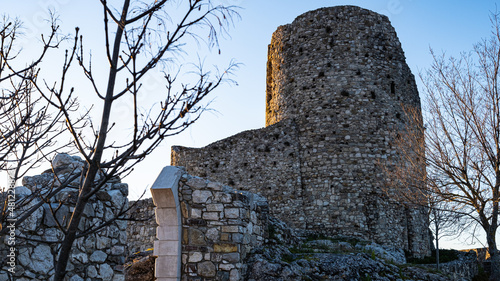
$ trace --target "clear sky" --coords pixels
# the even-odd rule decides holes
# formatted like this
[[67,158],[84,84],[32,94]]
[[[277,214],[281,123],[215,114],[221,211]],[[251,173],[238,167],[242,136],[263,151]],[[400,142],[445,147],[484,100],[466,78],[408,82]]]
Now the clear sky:
[[[240,6],[241,19],[235,21],[234,27],[230,31],[230,36],[221,41],[221,54],[212,53],[209,62],[222,62],[222,67],[232,58],[243,64],[233,77],[239,86],[224,86],[217,90],[212,97],[211,107],[216,111],[206,113],[198,123],[194,125],[183,134],[167,140],[124,181],[130,184],[130,199],[135,199],[152,184],[162,168],[170,163],[170,145],[180,145],[194,147],[200,147],[245,130],[264,127],[265,109],[265,87],[267,48],[272,34],[278,26],[292,22],[294,18],[305,12],[323,7],[341,5],[355,5],[387,15],[396,30],[412,72],[418,77],[418,72],[426,69],[432,61],[429,51],[430,46],[437,52],[445,51],[448,55],[457,55],[461,51],[471,50],[474,43],[490,35],[491,27],[489,15],[497,9],[497,1],[489,0],[364,0],[358,1],[316,0],[216,0],[226,4]],[[46,8],[54,8],[60,16],[61,24],[65,32],[71,32],[75,26],[79,26],[88,46],[98,48],[103,40],[102,35],[102,11],[97,0],[57,0],[21,1],[1,0],[0,12],[23,19],[27,28],[27,39],[25,45],[28,50],[32,36],[41,33],[42,19],[46,17]],[[125,104],[117,111],[126,114],[128,110]],[[158,89],[153,80],[150,87],[153,92]],[[95,60],[99,60],[99,52],[94,50]]]

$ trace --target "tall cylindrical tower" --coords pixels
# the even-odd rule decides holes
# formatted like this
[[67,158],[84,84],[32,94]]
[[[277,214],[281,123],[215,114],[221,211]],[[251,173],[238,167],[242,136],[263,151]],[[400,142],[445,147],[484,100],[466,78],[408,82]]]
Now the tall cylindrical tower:
[[428,224],[423,210],[406,208],[386,196],[384,164],[405,165],[398,158],[398,150],[392,145],[394,138],[405,129],[404,106],[420,108],[420,102],[414,78],[407,64],[397,36],[387,17],[358,7],[350,6],[338,6],[308,12],[296,18],[293,23],[280,27],[273,35],[269,50],[267,69],[266,128],[243,132],[201,148],[173,147],[171,164],[183,166],[192,174],[217,180],[239,189],[261,194],[268,199],[271,214],[297,229],[304,229],[331,235],[352,236],[406,249],[418,256],[429,254]]
[[[266,107],[266,127],[286,119],[293,119],[300,129],[302,191],[308,229],[370,238],[380,242],[396,243],[406,248],[425,248],[427,232],[422,214],[410,215],[400,206],[395,206],[383,195],[384,173],[379,164],[395,160],[396,150],[391,144],[392,140],[404,126],[404,106],[420,107],[420,101],[414,77],[406,63],[404,54],[397,36],[387,17],[358,7],[350,6],[338,6],[308,12],[296,18],[291,24],[280,26],[273,35],[268,53]],[[426,235],[416,239],[413,235]]]

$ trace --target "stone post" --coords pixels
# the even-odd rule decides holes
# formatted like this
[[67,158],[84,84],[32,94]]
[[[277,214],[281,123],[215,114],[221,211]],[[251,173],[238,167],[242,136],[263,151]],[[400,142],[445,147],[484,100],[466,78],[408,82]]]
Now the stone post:
[[152,186],[151,191],[154,203],[156,207],[156,220],[158,225],[157,230],[157,239],[154,243],[154,255],[157,256],[155,267],[155,276],[158,281],[169,281],[180,280],[181,274],[181,242],[180,238],[182,229],[180,207],[178,193],[178,182],[183,173],[181,169],[175,167],[167,166],[162,171]]

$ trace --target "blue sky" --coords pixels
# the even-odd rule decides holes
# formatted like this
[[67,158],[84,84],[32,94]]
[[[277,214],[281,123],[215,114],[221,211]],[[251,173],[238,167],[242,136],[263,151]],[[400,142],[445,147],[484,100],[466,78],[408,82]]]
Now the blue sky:
[[[236,21],[228,36],[221,41],[221,55],[213,51],[207,61],[221,63],[223,67],[229,60],[234,59],[242,64],[234,77],[239,86],[223,86],[215,93],[210,107],[215,110],[205,114],[200,121],[181,135],[168,140],[152,155],[137,167],[135,171],[125,181],[130,185],[130,198],[134,199],[152,183],[163,167],[170,163],[170,145],[179,145],[199,147],[248,129],[256,129],[264,126],[265,108],[265,87],[267,48],[272,34],[278,26],[292,22],[294,18],[305,12],[322,7],[341,5],[355,5],[387,15],[395,28],[406,55],[407,61],[414,74],[418,77],[418,72],[426,69],[433,62],[429,52],[429,46],[438,52],[444,51],[449,55],[456,55],[463,51],[472,50],[473,44],[490,35],[491,25],[489,18],[490,12],[497,10],[497,1],[485,0],[478,1],[466,0],[375,0],[353,1],[326,0],[217,0],[225,4],[241,6],[241,19]],[[79,26],[89,48],[98,49],[92,52],[97,62],[99,58],[99,48],[102,44],[102,11],[97,0],[57,0],[21,1],[1,0],[0,12],[19,17],[25,21],[29,40],[25,40],[25,47],[29,52],[30,42],[40,31],[47,8],[55,8],[60,16],[61,24],[65,32],[71,32],[75,26]],[[195,48],[188,48],[190,55],[196,52]],[[154,84],[150,89],[155,90]]]

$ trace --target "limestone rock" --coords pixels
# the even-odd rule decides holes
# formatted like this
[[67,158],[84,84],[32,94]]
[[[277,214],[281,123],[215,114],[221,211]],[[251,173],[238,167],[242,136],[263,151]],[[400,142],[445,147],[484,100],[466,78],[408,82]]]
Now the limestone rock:
[[[44,215],[44,223],[45,225],[50,227],[57,226],[57,222],[62,226],[64,226],[66,221],[68,221],[70,216],[69,209],[67,205],[60,205],[56,203],[51,203],[53,204],[45,204],[43,205]],[[54,215],[55,212],[55,217]]]
[[27,187],[23,186],[17,186],[16,188],[15,186],[15,191],[16,197],[24,197],[32,194],[32,193]]
[[49,187],[53,181],[54,177],[53,174],[47,173],[43,174],[34,176],[27,176],[23,177],[22,182],[23,186],[27,187],[28,188],[33,192],[34,192],[43,187]]
[[[44,212],[43,208],[38,208],[22,223],[20,225],[21,228],[26,230],[33,231],[37,229],[42,221],[42,219]],[[18,205],[21,212],[31,209],[34,206],[40,202],[40,198],[33,198],[35,199],[31,199],[28,203],[23,203],[26,201],[22,200],[18,201]]]
[[112,205],[118,210],[120,210],[123,206],[125,204],[126,198],[125,198],[120,190],[111,190],[107,192],[109,194]]
[[206,277],[214,277],[216,273],[215,265],[210,261],[206,261],[198,264],[198,270],[197,272],[199,276]]
[[51,248],[49,246],[42,244],[40,244],[34,249],[32,254],[30,258],[32,259],[32,268],[35,272],[40,273],[47,273],[54,267],[53,260],[53,256],[51,252]]
[[394,247],[390,247],[378,245],[379,244],[371,243],[373,244],[365,245],[360,245],[362,244],[356,245],[356,249],[361,249],[365,251],[373,251],[376,256],[383,259],[387,261],[393,262],[397,264],[405,264],[406,260],[404,252],[402,249],[398,249]]
[[83,167],[83,161],[80,157],[76,156],[71,156],[66,153],[61,153],[56,155],[52,161],[52,164],[53,168],[59,168],[64,167],[69,169],[70,172],[70,170]]
[[104,281],[111,281],[113,277],[114,273],[113,270],[110,265],[106,264],[101,264],[99,267],[99,277]]
[[399,267],[384,260],[377,257],[374,258],[369,254],[363,252],[347,253],[311,253],[309,248],[307,252],[302,254],[298,253],[291,253],[287,246],[279,245],[269,245],[269,246],[259,250],[255,254],[251,256],[247,276],[243,279],[252,281],[293,280],[372,280],[385,281],[402,279],[407,280],[422,281],[426,280],[443,281],[450,281],[452,280],[442,275],[435,274],[424,269],[413,267]]
[[208,199],[212,196],[212,192],[211,191],[203,190],[195,190],[192,195],[193,197],[193,202],[196,203],[206,203]]
[[77,264],[75,263],[86,264],[88,261],[88,255],[84,253],[76,253],[78,254],[73,254],[71,255],[71,259],[72,263]]
[[92,265],[91,265],[87,267],[87,273],[88,277],[93,278],[97,277],[98,273],[96,267]]
[[71,281],[84,281],[84,279],[78,275],[74,275],[68,280]]
[[91,256],[90,257],[90,261],[99,263],[103,263],[106,259],[107,258],[107,254],[102,251],[98,251],[100,250],[93,252]]

